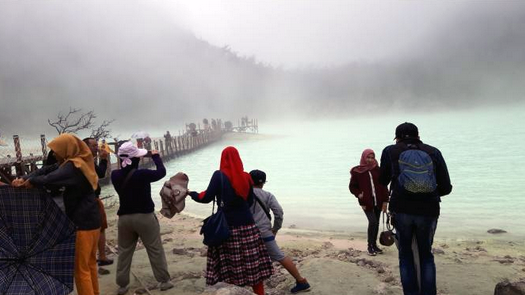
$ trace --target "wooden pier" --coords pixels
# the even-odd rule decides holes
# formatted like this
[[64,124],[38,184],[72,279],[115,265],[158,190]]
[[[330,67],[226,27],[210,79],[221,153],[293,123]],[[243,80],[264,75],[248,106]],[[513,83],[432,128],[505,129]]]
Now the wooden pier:
[[[258,121],[252,119],[249,123],[236,127],[231,126],[230,122],[221,123],[221,120],[213,120],[212,125],[204,124],[204,128],[192,123],[186,125],[186,130],[182,132],[177,136],[165,134],[163,138],[154,138],[150,140],[137,139],[137,145],[141,146],[149,150],[153,149],[158,150],[164,161],[167,161],[195,151],[221,139],[224,134],[230,132],[258,132]],[[48,153],[47,141],[45,135],[41,135],[40,139],[41,147],[41,154],[36,155],[32,154],[24,156],[22,152],[20,139],[18,135],[13,136],[15,157],[9,156],[4,158],[0,158],[0,181],[10,184],[16,178],[30,173],[36,170],[43,165]],[[113,163],[110,155],[106,177],[100,180],[101,184],[106,184],[110,182],[110,174],[112,170],[119,169],[120,163],[113,159]],[[146,157],[142,159],[141,166],[147,167],[154,165],[153,161]],[[117,154],[118,150],[118,142],[102,142],[109,145]],[[204,123],[208,122],[205,118]]]

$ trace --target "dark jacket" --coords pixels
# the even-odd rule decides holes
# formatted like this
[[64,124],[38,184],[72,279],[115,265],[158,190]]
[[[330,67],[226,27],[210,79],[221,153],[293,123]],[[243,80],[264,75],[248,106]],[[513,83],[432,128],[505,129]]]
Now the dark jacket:
[[[380,166],[380,182],[385,186],[390,183],[391,196],[389,210],[393,212],[438,217],[440,213],[440,197],[449,194],[452,188],[446,164],[439,150],[432,146],[424,144],[419,139],[406,139],[393,145],[387,147],[382,151]],[[399,166],[398,161],[401,153],[407,149],[406,144],[416,144],[422,150],[429,154],[433,162],[435,173],[437,186],[437,190],[431,194],[423,196],[419,195],[408,195],[397,188],[397,178],[399,174]]]
[[[236,195],[234,190],[227,176],[218,170],[214,172],[206,191],[201,193],[194,192],[190,192],[190,195],[194,201],[201,203],[209,203],[214,200],[215,196],[224,202],[224,213],[229,226],[237,226],[254,224],[254,220],[250,208],[253,203],[253,186],[250,190],[248,197],[246,201],[241,197]],[[217,210],[217,204],[215,204],[215,210]]]
[[[360,206],[366,206],[365,211],[371,211],[375,207],[381,208],[383,203],[389,202],[389,196],[388,189],[384,185],[379,182],[379,178],[380,172],[379,167],[375,167],[375,168],[369,171],[363,173],[359,173],[354,169],[351,170],[351,177],[349,187],[351,193],[355,195],[359,202]],[[371,181],[371,175],[372,177],[376,196],[374,201],[373,191]],[[358,199],[358,195],[362,192],[364,197]]]
[[120,205],[116,215],[122,215],[140,213],[152,213],[154,210],[154,203],[151,197],[151,182],[155,182],[163,178],[166,174],[166,170],[159,155],[152,155],[152,159],[156,166],[156,170],[142,169],[136,170],[129,180],[125,188],[120,187],[130,170],[125,168],[113,171],[111,175],[111,179],[115,189],[119,196]]
[[32,174],[28,178],[31,184],[36,187],[65,187],[65,191],[63,192],[63,196],[66,214],[73,222],[76,226],[78,230],[92,230],[100,228],[99,206],[95,199],[95,194],[93,188],[80,169],[76,168],[73,163],[68,162],[58,168],[58,165],[46,166],[46,168]]
[[[95,168],[97,175],[99,178],[100,179],[105,178],[106,174],[107,167],[108,161],[105,159],[100,159],[98,166],[95,162]],[[95,191],[95,195],[97,198],[99,197],[101,192],[101,188],[99,184],[97,188]]]

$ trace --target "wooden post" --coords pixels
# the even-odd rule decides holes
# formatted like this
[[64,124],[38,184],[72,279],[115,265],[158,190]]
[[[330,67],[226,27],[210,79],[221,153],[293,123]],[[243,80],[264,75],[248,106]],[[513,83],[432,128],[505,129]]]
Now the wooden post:
[[[108,152],[107,159],[107,167],[105,175],[105,178],[110,176],[111,174],[111,169],[112,171],[111,164],[111,154],[112,153]],[[108,145],[105,139],[102,139],[102,145],[105,149]],[[115,143],[115,146],[117,146],[117,143]]]
[[162,140],[159,140],[160,149],[160,153],[163,158],[165,155],[163,144]]
[[16,156],[16,162],[15,167],[17,176],[22,176],[23,174],[23,170],[22,163],[23,161],[21,149],[19,136],[18,135],[14,135],[13,137],[15,150]]
[[46,139],[45,134],[41,134],[41,143],[43,158],[43,162],[45,162],[47,158],[47,150]]

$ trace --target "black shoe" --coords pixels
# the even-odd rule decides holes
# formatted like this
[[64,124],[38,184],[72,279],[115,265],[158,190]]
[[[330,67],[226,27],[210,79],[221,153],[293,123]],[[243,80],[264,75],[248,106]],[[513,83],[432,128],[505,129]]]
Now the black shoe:
[[383,254],[383,250],[378,247],[377,245],[373,245],[374,251],[378,254]]
[[98,264],[98,266],[105,266],[113,264],[113,260],[111,259],[107,259],[103,260],[97,260]]
[[311,287],[310,286],[309,284],[305,279],[304,282],[296,282],[296,286],[291,289],[290,292],[294,294],[297,293],[302,292],[309,291]]
[[368,255],[371,256],[376,256],[377,252],[376,254],[376,251],[372,245],[369,245],[368,248]]

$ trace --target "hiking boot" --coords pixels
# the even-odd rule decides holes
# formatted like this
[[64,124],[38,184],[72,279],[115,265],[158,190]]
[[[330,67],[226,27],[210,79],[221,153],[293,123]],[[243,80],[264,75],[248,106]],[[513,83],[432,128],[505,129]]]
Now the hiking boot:
[[374,251],[378,254],[383,254],[383,250],[378,247],[377,245],[373,245]]
[[129,287],[127,286],[125,287],[121,287],[117,290],[117,294],[119,295],[123,295],[127,293],[129,289]]
[[159,288],[161,291],[165,291],[170,289],[174,287],[174,286],[172,283],[168,282],[162,282],[164,283],[160,283],[160,287]]
[[370,256],[376,256],[377,253],[376,252],[375,247],[374,249],[373,245],[368,245],[368,249],[367,249],[369,257]]
[[306,279],[302,282],[297,281],[295,287],[294,286],[291,290],[291,293],[297,293],[301,292],[308,291],[310,290],[310,286]]

